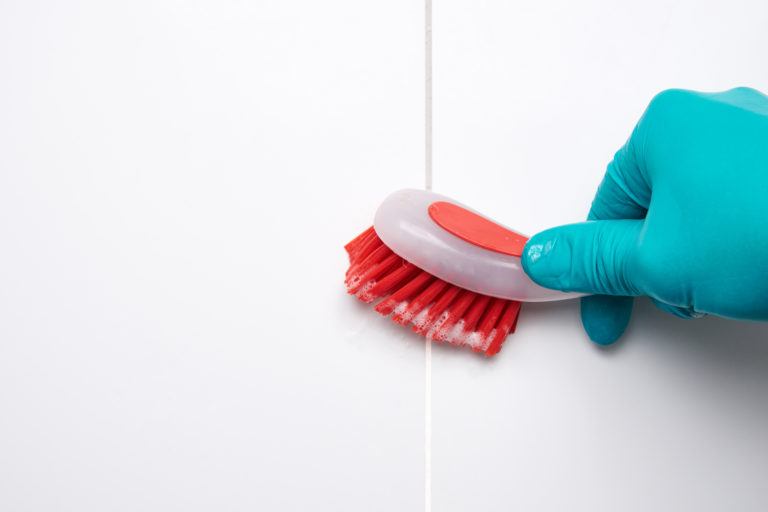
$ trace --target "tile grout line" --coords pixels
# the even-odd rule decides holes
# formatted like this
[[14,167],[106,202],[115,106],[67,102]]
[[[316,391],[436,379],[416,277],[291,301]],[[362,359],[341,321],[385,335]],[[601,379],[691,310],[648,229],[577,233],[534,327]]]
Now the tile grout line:
[[[432,190],[432,0],[425,0],[425,190]],[[432,343],[429,339],[425,342],[425,439],[425,492],[424,496],[425,502],[425,512],[431,512],[432,503]]]
[[432,0],[425,0],[425,190],[432,190]]

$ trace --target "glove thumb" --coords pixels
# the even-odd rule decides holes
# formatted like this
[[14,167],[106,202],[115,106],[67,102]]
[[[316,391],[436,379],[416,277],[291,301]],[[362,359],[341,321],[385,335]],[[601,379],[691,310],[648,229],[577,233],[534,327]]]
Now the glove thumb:
[[631,257],[636,249],[643,222],[642,220],[604,220],[556,227],[535,235],[527,244],[522,259],[523,268],[534,281],[542,286],[561,290],[598,294],[581,298],[581,317],[584,328],[591,340],[600,345],[608,345],[616,341],[625,330],[631,316],[633,301],[632,296],[639,294],[630,263]]
[[644,220],[605,220],[586,222],[551,228],[532,237],[525,246],[522,262],[522,266],[531,279],[541,286],[553,289],[605,295],[636,296],[640,293],[630,270],[632,257],[637,247]]

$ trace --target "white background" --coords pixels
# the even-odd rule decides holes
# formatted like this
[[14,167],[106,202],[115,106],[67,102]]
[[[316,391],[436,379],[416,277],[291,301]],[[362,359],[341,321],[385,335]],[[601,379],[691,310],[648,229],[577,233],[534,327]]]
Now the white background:
[[[1,511],[424,510],[424,343],[343,294],[344,243],[369,225],[378,202],[393,189],[423,185],[424,10],[421,1],[57,1],[0,1],[0,507]],[[768,326],[713,319],[686,321],[668,317],[642,300],[623,343],[609,352],[592,347],[580,329],[577,303],[524,306],[517,333],[492,361],[442,346],[433,350],[432,506],[434,511],[766,510],[768,499]],[[653,94],[671,86],[713,91],[745,84],[768,92],[768,5],[763,2],[510,2],[434,0],[434,190],[451,195],[527,233],[583,218],[602,172]]]

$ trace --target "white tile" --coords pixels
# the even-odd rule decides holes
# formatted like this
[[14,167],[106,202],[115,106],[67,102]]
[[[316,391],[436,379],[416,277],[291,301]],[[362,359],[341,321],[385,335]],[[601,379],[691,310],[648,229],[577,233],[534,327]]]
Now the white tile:
[[[767,509],[765,478],[768,473],[768,346],[767,326],[712,319],[688,322],[669,317],[641,300],[624,343],[611,351],[596,350],[581,331],[576,303],[523,306],[518,329],[495,359],[485,361],[465,352],[440,347],[433,352],[434,509],[442,512],[467,510],[604,511]],[[447,0],[436,3],[434,14],[435,60],[435,191],[446,193],[527,233],[584,218],[605,166],[627,136],[653,94],[669,86],[716,90],[744,84],[768,91],[764,51],[768,44],[768,6],[763,2],[704,3],[700,2],[462,2]]]
[[5,2],[0,9],[0,234],[0,454],[0,510],[187,510],[419,510],[423,508],[423,345],[343,293],[345,262],[342,245],[370,224],[376,204],[391,190],[423,183],[423,6],[406,1],[374,3],[333,0],[325,2],[155,1],[125,2]]

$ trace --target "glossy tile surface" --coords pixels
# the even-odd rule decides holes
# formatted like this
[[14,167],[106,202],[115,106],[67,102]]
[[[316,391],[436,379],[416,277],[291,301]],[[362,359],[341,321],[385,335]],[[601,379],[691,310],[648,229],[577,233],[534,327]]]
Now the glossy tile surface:
[[423,510],[423,346],[345,295],[342,284],[346,261],[341,245],[369,225],[376,205],[390,189],[423,183],[423,10],[407,1],[375,5],[352,2],[13,2],[0,5],[0,230],[0,454],[0,509],[9,511],[198,510]]
[[[768,327],[709,318],[691,323],[667,316],[641,300],[624,343],[607,352],[591,346],[581,330],[576,303],[524,306],[517,329],[495,360],[487,361],[442,347],[433,351],[434,510],[636,511],[659,510],[764,510],[768,505],[765,482],[768,471],[768,371]],[[768,45],[768,8],[761,2],[736,2],[728,5],[696,2],[553,2],[523,3],[442,1],[435,6],[435,190],[454,197],[525,233],[583,219],[608,161],[625,140],[650,98],[663,88],[678,87],[717,90],[744,84],[768,91],[763,49]]]
[[[0,11],[0,358],[0,511],[260,510],[424,511],[424,342],[343,293],[344,243],[371,224],[376,205],[393,189],[422,186],[424,177],[424,4],[420,2],[139,1],[126,3],[77,0],[73,2],[4,2]],[[591,346],[580,329],[577,303],[525,305],[518,330],[492,360],[440,346],[432,350],[432,510],[531,511],[766,510],[768,466],[768,327],[709,318],[691,323],[666,316],[641,300],[624,343],[609,352]],[[762,2],[497,2],[434,1],[434,187],[526,233],[583,218],[608,160],[626,137],[652,95],[668,86],[716,90],[746,84],[767,91],[768,7]]]

